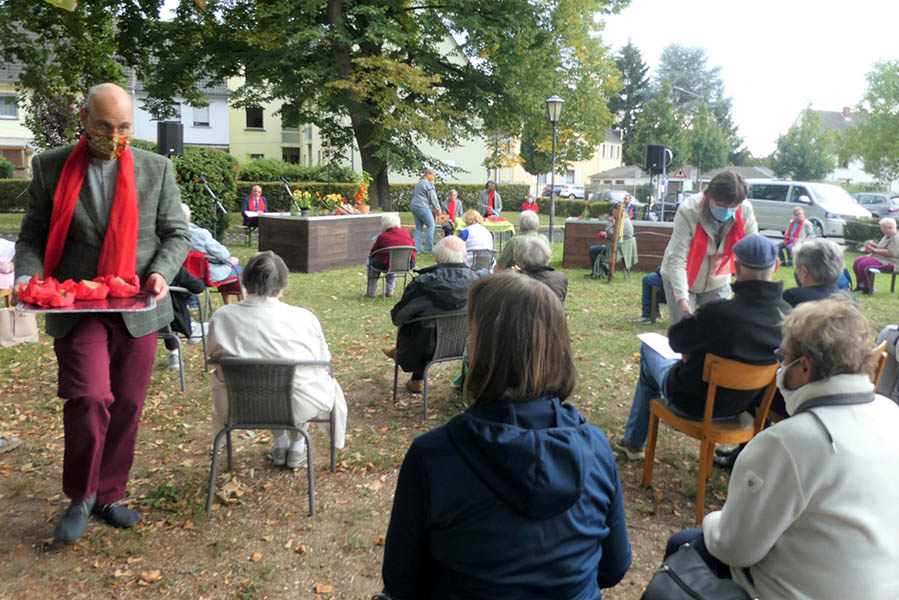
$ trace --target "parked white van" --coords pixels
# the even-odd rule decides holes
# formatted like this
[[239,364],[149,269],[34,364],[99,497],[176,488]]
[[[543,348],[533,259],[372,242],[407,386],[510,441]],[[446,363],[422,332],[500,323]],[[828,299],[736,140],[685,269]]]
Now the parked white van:
[[871,216],[870,212],[861,206],[842,188],[833,184],[806,182],[767,180],[746,180],[749,188],[748,197],[754,209],[759,229],[785,231],[791,219],[793,209],[798,206],[803,208],[806,216],[814,225],[816,233],[819,237],[830,236],[843,237],[843,227],[847,220]]

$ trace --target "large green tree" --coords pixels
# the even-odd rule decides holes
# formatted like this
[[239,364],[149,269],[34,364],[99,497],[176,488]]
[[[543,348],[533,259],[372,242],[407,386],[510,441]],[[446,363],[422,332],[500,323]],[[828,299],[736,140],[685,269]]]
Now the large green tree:
[[[848,149],[849,153],[859,156],[862,160],[866,171],[886,184],[899,178],[899,60],[876,62],[867,77],[868,85],[859,109],[865,109],[868,113],[866,118],[851,128],[842,147]],[[842,161],[847,156],[840,156]]]
[[616,116],[615,127],[621,130],[623,150],[626,155],[634,136],[637,119],[644,104],[651,95],[650,81],[647,75],[649,67],[643,60],[639,49],[629,40],[627,44],[623,46],[615,58],[616,66],[620,72],[621,89],[619,93],[611,97],[609,103],[609,110]]
[[707,171],[725,166],[728,162],[728,156],[730,148],[727,137],[712,116],[706,103],[701,103],[695,116],[692,121],[691,127],[687,135],[687,144],[689,151],[689,162],[699,170],[700,174]]
[[[300,3],[284,0],[261,3],[254,0],[211,0],[202,11],[182,1],[177,19],[166,26],[166,39],[178,39],[181,52],[159,55],[158,75],[150,79],[171,88],[151,90],[162,100],[167,92],[191,93],[186,81],[172,86],[173,74],[192,72],[192,80],[246,75],[246,83],[232,98],[237,106],[250,106],[265,100],[283,100],[283,115],[293,122],[316,124],[332,145],[345,146],[355,138],[365,170],[372,175],[372,200],[384,208],[390,208],[388,170],[417,173],[425,163],[452,170],[425,155],[421,148],[426,143],[449,147],[472,135],[494,140],[519,138],[525,123],[545,119],[544,99],[556,92],[567,101],[559,133],[561,162],[591,155],[612,120],[604,99],[618,87],[613,61],[600,42],[595,14],[619,8],[623,0],[553,0],[541,3],[528,0],[442,0],[434,4],[400,0],[323,0]],[[501,164],[508,143],[490,144],[489,164]]]
[[836,159],[833,148],[834,143],[833,136],[823,129],[820,115],[807,107],[796,124],[778,138],[775,151],[771,160],[771,166],[778,177],[800,180],[815,181],[822,179],[836,167]]
[[628,164],[645,165],[646,147],[650,144],[660,144],[672,151],[673,158],[669,171],[689,162],[689,149],[682,119],[671,98],[671,88],[669,82],[663,82],[656,96],[650,101],[646,103],[637,121],[633,140],[626,156]]

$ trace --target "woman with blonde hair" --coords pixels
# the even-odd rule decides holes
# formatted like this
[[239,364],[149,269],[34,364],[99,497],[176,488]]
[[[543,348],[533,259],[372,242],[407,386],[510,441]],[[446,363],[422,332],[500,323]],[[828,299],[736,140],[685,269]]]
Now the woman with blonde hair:
[[382,597],[404,600],[415,598],[454,598],[502,600],[516,598],[570,598],[599,600],[602,589],[619,583],[631,562],[620,480],[607,436],[564,400],[574,391],[576,379],[565,312],[558,297],[544,283],[509,272],[482,278],[471,285],[468,298],[470,368],[465,387],[474,404],[464,413],[415,439],[406,456],[399,475],[385,547]]
[[494,250],[494,242],[492,233],[484,227],[483,223],[484,219],[477,211],[470,209],[463,214],[463,219],[466,224],[466,228],[459,233],[459,237],[466,242],[466,249],[468,253],[468,257],[466,262],[470,267],[473,261],[474,251],[479,250]]

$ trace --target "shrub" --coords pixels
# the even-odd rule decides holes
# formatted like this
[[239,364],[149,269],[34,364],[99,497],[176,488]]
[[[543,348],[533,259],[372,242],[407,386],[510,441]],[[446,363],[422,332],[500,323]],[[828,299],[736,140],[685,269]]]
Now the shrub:
[[[616,203],[608,202],[592,202],[588,203],[583,200],[562,198],[556,198],[555,203],[555,215],[562,218],[583,216],[586,207],[591,218],[597,218],[611,213]],[[540,214],[549,215],[550,211],[550,197],[541,197],[538,200]]]
[[1,155],[0,156],[0,179],[13,178],[15,170],[14,166],[11,162]]
[[879,240],[883,235],[879,225],[879,218],[864,218],[848,221],[844,226],[844,238],[846,243],[859,243],[870,239]]
[[[329,170],[327,165],[307,166],[289,163],[274,159],[255,159],[242,162],[239,167],[238,177],[240,181],[257,182],[278,182],[282,176],[292,182],[297,181],[328,182],[329,176]],[[330,168],[330,181],[341,183],[355,182],[358,176],[348,168],[333,163]]]
[[0,212],[23,212],[27,209],[28,196],[25,192],[31,180],[23,179],[0,179]]
[[213,232],[216,237],[220,237],[228,225],[227,218],[218,211],[214,201],[207,192],[199,176],[205,176],[210,188],[224,207],[233,206],[237,192],[236,180],[238,167],[235,159],[228,154],[219,150],[193,146],[184,146],[184,155],[171,157],[176,168],[175,177],[181,193],[182,201],[190,206],[193,220],[197,225]]

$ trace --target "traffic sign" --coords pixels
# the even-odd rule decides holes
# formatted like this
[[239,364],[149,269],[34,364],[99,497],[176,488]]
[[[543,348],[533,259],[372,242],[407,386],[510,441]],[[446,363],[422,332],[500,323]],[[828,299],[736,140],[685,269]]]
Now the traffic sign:
[[684,167],[679,167],[670,177],[674,179],[690,179],[685,170]]

